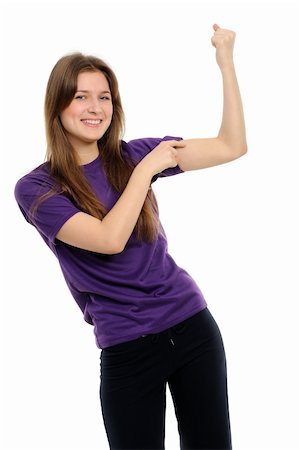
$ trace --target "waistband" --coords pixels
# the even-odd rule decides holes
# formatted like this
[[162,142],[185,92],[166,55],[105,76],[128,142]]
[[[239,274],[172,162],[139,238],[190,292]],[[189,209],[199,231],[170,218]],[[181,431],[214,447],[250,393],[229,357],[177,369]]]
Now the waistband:
[[173,346],[175,345],[174,336],[176,334],[178,335],[184,332],[188,326],[189,325],[195,320],[197,320],[197,317],[205,312],[209,313],[207,305],[204,308],[199,311],[188,318],[177,324],[169,328],[158,333],[151,333],[143,335],[140,336],[143,337],[143,338],[149,336],[151,337],[151,341],[154,345],[155,344],[159,341],[160,336],[167,333],[170,341]]
[[160,335],[167,333],[169,337],[170,341],[172,345],[175,345],[174,338],[173,340],[174,335],[172,334],[180,334],[184,332],[187,326],[187,325],[184,320],[184,322],[180,323],[161,332],[157,333],[142,335],[141,337],[151,336],[151,343],[156,344],[159,340]]

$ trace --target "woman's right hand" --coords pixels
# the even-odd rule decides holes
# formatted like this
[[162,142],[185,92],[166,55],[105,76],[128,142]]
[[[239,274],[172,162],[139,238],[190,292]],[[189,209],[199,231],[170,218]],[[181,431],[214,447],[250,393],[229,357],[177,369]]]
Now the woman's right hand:
[[138,167],[143,168],[149,171],[150,175],[153,176],[158,173],[168,168],[177,166],[179,161],[178,151],[175,147],[179,147],[181,148],[186,146],[181,141],[173,140],[169,140],[167,141],[163,141],[159,144],[150,152],[139,162]]

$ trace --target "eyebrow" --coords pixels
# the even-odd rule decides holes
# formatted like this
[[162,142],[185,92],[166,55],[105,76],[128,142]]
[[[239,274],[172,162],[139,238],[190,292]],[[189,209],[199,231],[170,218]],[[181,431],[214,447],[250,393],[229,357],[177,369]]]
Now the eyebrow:
[[[79,92],[88,93],[91,91],[85,90],[78,90],[75,92]],[[111,94],[111,92],[109,91],[103,91],[99,93],[102,94],[107,93]]]

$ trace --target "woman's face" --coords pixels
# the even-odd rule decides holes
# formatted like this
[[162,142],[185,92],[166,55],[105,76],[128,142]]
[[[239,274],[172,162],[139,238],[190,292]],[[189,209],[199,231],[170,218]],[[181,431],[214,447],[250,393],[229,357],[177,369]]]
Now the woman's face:
[[61,113],[60,118],[63,126],[67,132],[70,141],[75,148],[87,144],[95,143],[103,136],[111,123],[113,111],[112,97],[107,79],[102,72],[83,72],[78,75],[77,84],[77,90],[72,101],[68,107]]

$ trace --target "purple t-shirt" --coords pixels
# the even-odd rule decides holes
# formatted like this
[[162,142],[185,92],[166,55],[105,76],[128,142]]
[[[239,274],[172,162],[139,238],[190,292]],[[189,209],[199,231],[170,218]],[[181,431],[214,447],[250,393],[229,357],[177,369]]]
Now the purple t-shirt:
[[[188,273],[176,264],[173,258],[169,255],[166,234],[160,221],[160,233],[153,243],[137,241],[135,232],[132,233],[123,251],[117,254],[101,254],[71,246],[57,239],[56,235],[64,223],[72,216],[80,211],[65,194],[56,194],[40,204],[33,224],[45,242],[58,258],[64,277],[72,295],[82,311],[86,322],[93,324],[97,347],[102,349],[123,342],[132,340],[146,334],[157,333],[171,327],[195,314],[207,306],[206,302],[200,289]],[[47,162],[42,164],[18,180],[15,187],[15,197],[21,211],[28,222],[28,211],[36,197],[48,191],[55,184],[50,176]],[[85,175],[99,198],[109,211],[117,201],[120,196],[110,185],[101,166],[100,154],[94,161],[82,166]],[[163,140],[182,139],[176,137],[166,136],[162,138],[146,138],[133,140],[128,142],[120,141],[124,158],[128,154],[132,155],[137,163]],[[155,175],[152,182],[158,178],[183,173],[178,165],[173,168],[169,168]]]

